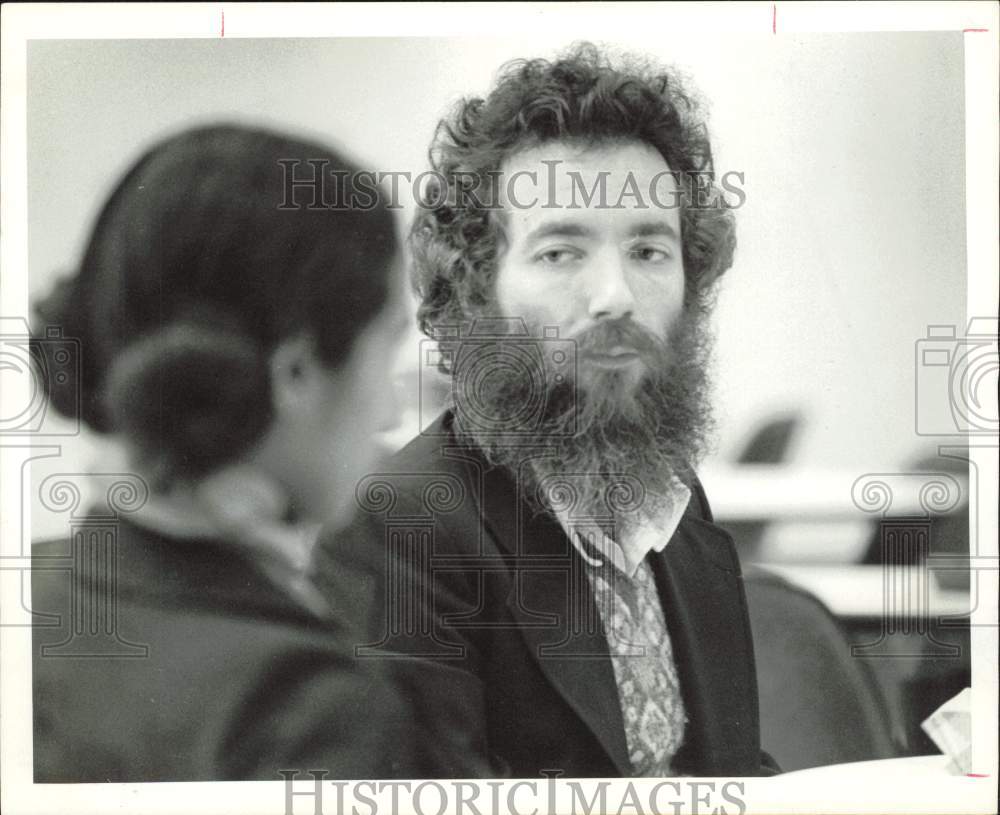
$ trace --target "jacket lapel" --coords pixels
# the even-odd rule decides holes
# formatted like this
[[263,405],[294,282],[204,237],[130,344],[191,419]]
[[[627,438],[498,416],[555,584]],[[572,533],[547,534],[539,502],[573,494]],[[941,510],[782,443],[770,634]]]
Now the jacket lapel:
[[556,520],[545,514],[536,514],[520,496],[515,481],[503,470],[468,462],[484,525],[512,565],[513,578],[507,604],[531,655],[549,681],[593,733],[621,775],[630,775],[631,770],[616,682],[595,599],[581,558]]
[[[670,542],[661,553],[650,555],[672,642],[689,720],[686,739],[674,762],[678,772],[705,775],[756,774],[760,762],[756,678],[742,582],[730,539],[723,530],[702,518],[706,505],[696,482],[691,503]],[[531,655],[550,682],[594,734],[621,775],[632,774],[616,682],[595,599],[581,558],[556,520],[547,514],[536,514],[521,497],[516,482],[505,470],[490,467],[469,449],[457,446],[441,450],[446,456],[463,460],[480,510],[483,533],[489,533],[512,564],[514,577],[507,603]]]
[[685,742],[674,761],[678,771],[707,775],[756,774],[759,763],[759,744],[756,677],[742,582],[735,557],[730,556],[732,545],[723,529],[687,513],[667,548],[653,558],[653,568],[663,604],[676,660],[689,721]]

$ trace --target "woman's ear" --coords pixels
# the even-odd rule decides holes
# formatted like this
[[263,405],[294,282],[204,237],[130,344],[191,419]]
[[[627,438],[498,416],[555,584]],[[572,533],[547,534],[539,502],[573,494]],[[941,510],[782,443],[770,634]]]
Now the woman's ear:
[[270,359],[270,377],[275,413],[279,416],[292,415],[311,408],[318,395],[317,391],[321,382],[321,374],[328,373],[321,364],[315,352],[313,340],[307,335],[299,335],[282,341],[274,350]]

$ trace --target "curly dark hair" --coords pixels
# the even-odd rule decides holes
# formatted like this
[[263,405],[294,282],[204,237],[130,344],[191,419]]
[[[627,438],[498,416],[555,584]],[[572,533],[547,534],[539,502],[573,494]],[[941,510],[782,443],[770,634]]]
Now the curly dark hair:
[[705,293],[732,262],[735,245],[734,217],[717,187],[708,132],[698,101],[677,75],[635,57],[623,57],[616,66],[592,44],[582,42],[554,62],[541,59],[514,61],[503,66],[489,98],[465,98],[438,125],[429,153],[435,180],[424,188],[409,238],[413,257],[413,285],[421,301],[417,314],[421,329],[433,337],[435,326],[463,326],[492,301],[493,282],[503,242],[503,228],[492,198],[467,194],[471,179],[488,185],[506,158],[521,149],[559,139],[594,144],[607,141],[637,140],[655,146],[677,177],[681,188],[681,219],[687,302],[704,302]]

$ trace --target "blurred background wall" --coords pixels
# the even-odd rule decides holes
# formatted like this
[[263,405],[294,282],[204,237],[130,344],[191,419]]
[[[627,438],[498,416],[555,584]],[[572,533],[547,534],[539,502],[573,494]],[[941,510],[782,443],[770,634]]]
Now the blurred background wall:
[[[718,170],[745,173],[746,203],[737,214],[739,247],[717,307],[719,440],[716,460],[731,458],[762,419],[788,410],[802,414],[802,429],[788,455],[789,464],[867,472],[898,469],[920,450],[914,430],[914,345],[931,324],[965,325],[966,301],[962,34],[958,33],[887,33],[719,38],[710,43],[658,32],[614,45],[648,54],[687,71],[709,101]],[[367,169],[419,172],[427,167],[426,148],[438,119],[461,95],[485,93],[498,66],[510,58],[553,55],[569,43],[523,37],[516,39],[381,39],[34,41],[28,51],[28,171],[30,292],[35,297],[76,264],[97,210],[123,170],[155,140],[191,124],[222,120],[272,124],[341,145]],[[62,457],[43,468],[78,472],[91,466],[94,447],[85,436],[64,442]],[[416,330],[400,352],[400,371],[418,367]],[[44,512],[33,521],[35,536],[46,533]]]

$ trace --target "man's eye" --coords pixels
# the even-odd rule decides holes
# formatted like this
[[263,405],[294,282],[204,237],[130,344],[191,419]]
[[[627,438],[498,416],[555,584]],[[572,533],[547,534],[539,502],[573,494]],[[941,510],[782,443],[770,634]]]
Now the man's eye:
[[634,258],[640,261],[648,263],[660,263],[670,259],[670,254],[664,250],[654,247],[637,247],[630,252]]
[[540,253],[536,258],[547,265],[562,266],[572,262],[578,258],[578,253],[568,249],[551,249]]

